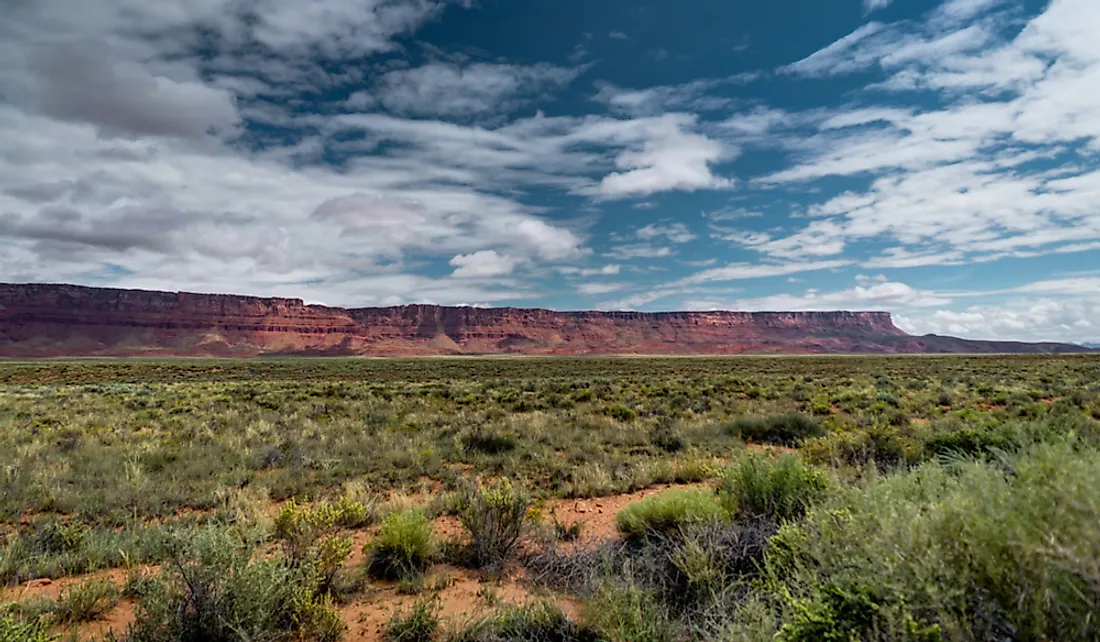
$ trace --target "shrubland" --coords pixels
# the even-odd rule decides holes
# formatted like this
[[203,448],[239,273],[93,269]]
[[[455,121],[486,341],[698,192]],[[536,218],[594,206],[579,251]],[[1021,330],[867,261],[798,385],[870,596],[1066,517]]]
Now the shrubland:
[[[9,362],[0,364],[0,581],[15,586],[36,578],[67,578],[112,568],[129,569],[125,586],[90,578],[46,599],[13,601],[0,608],[0,640],[46,640],[125,604],[135,609],[136,623],[118,638],[139,642],[190,640],[339,640],[346,630],[341,608],[390,583],[420,596],[382,628],[394,640],[775,640],[786,642],[817,640],[1100,640],[1100,359],[1085,356],[953,357],[785,357],[649,359],[173,360]],[[520,573],[551,598],[500,610],[456,628],[443,621],[425,574],[442,563],[493,579]],[[691,484],[650,495],[615,515],[616,535],[577,539],[584,529],[541,514],[544,502],[632,492],[658,484]],[[564,613],[553,595],[583,603],[582,618]],[[459,532],[443,538],[432,526],[443,514]]]

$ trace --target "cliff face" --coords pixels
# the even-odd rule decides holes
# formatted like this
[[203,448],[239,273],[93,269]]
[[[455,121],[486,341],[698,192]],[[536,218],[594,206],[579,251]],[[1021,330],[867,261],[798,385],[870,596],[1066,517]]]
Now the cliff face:
[[305,305],[302,300],[111,289],[42,284],[0,284],[0,357],[183,355],[196,356],[249,356],[267,354],[334,355],[525,354],[685,354],[895,352],[1070,352],[1081,348],[1062,344],[1019,344],[968,341],[946,337],[912,337],[894,326],[887,312],[558,312],[539,309],[446,307],[427,305],[350,309]]

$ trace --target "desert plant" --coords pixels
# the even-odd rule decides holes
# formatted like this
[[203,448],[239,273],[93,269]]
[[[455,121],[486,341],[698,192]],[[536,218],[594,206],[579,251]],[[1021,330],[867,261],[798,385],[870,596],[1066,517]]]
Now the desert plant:
[[790,446],[799,446],[805,439],[825,435],[824,429],[812,419],[800,413],[793,412],[781,415],[775,415],[762,418],[742,417],[726,425],[725,430],[750,442],[774,444]]
[[495,614],[473,623],[451,638],[450,642],[595,642],[599,639],[594,632],[573,622],[557,606],[544,602],[538,602],[529,605],[507,608]]
[[440,606],[437,598],[420,599],[407,611],[398,611],[393,614],[385,626],[384,637],[387,642],[431,642],[440,627]]
[[26,620],[21,620],[10,614],[0,615],[0,642],[52,642],[60,637],[50,634],[46,620],[37,617]]
[[113,608],[120,598],[120,590],[113,582],[107,579],[71,586],[62,591],[53,612],[58,622],[63,623],[75,623],[92,621],[98,619]]
[[470,489],[464,497],[459,510],[459,519],[469,535],[468,552],[468,562],[477,567],[495,566],[505,562],[512,557],[525,531],[528,511],[531,506],[530,495],[516,488],[506,478],[485,489]]
[[616,517],[616,524],[619,531],[629,537],[638,537],[650,534],[677,532],[685,526],[723,520],[727,516],[713,492],[704,489],[684,490],[676,490],[667,491],[632,504],[620,511]]
[[385,579],[397,579],[422,575],[424,571],[437,556],[437,544],[429,521],[422,511],[408,509],[391,513],[382,522],[375,540],[367,545],[364,552],[368,554],[368,569],[373,576]]
[[343,635],[344,626],[329,597],[318,594],[316,580],[310,569],[295,568],[283,557],[253,559],[255,544],[236,539],[226,531],[210,526],[202,529],[186,542],[182,541],[178,552],[160,576],[144,584],[136,593],[137,619],[129,635],[130,642],[237,642],[242,639],[258,642],[277,642],[293,638],[335,642]]
[[755,454],[748,454],[740,459],[736,465],[727,470],[720,481],[718,491],[721,504],[729,513],[745,518],[765,518],[778,521],[799,517],[812,505],[821,499],[828,487],[828,479],[824,473],[804,463],[796,455],[786,455],[774,461]]

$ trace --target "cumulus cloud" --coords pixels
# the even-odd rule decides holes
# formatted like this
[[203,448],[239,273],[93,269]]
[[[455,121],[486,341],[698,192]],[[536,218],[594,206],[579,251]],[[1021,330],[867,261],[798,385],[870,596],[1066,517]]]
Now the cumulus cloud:
[[997,304],[972,305],[960,310],[938,310],[929,314],[895,314],[895,324],[913,334],[939,334],[981,339],[1036,341],[1096,342],[1100,334],[1100,325],[1096,321],[1100,316],[1100,297],[1094,296],[1075,298],[1017,298]]
[[455,256],[449,263],[453,266],[457,266],[451,276],[458,278],[483,278],[503,276],[511,274],[516,265],[516,260],[510,257],[499,255],[495,250],[482,250],[475,253]]
[[600,196],[613,199],[634,196],[647,196],[657,192],[675,190],[692,191],[700,189],[719,189],[732,187],[733,181],[712,174],[711,166],[719,161],[728,159],[733,155],[732,150],[704,135],[687,131],[695,123],[695,118],[681,115],[668,115],[652,121],[640,146],[625,150],[616,157],[615,164],[619,170],[604,177],[594,192]]
[[36,85],[28,99],[47,115],[62,119],[93,124],[105,134],[122,136],[159,135],[196,139],[212,134],[232,135],[241,123],[233,95],[228,91],[207,86],[195,80],[180,81],[152,74],[140,64],[115,59],[106,45],[93,42],[63,42],[56,44],[39,46],[30,54],[30,69],[35,75]]

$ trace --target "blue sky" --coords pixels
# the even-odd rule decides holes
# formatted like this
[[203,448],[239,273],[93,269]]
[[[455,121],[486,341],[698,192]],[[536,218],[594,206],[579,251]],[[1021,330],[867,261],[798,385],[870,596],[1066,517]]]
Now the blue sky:
[[334,305],[363,306],[419,302],[583,309],[886,309],[910,332],[1011,339],[1100,340],[1100,8],[1096,0],[784,1],[779,2],[338,0],[86,0],[77,13],[69,0],[17,2],[0,26],[0,279],[296,297]]

